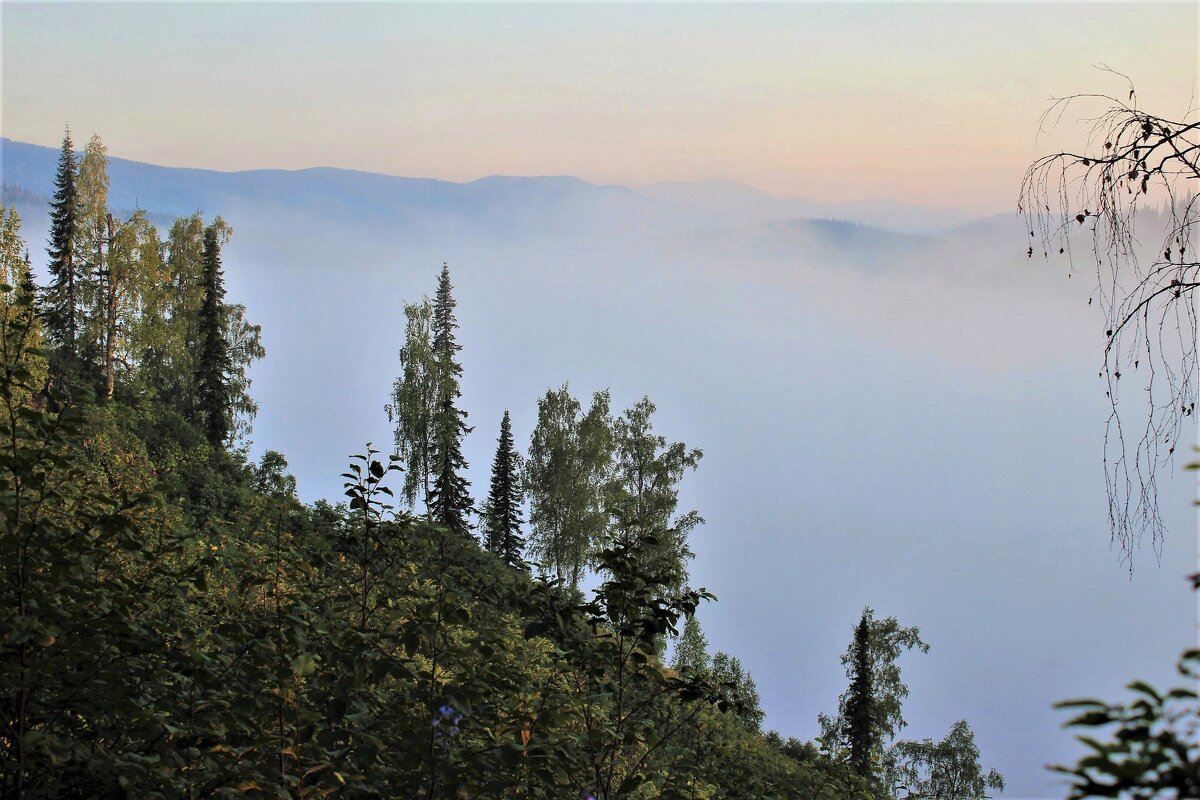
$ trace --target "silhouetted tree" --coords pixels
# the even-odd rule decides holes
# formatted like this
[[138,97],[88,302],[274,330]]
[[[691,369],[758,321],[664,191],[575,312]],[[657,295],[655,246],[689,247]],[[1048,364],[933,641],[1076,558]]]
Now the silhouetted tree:
[[505,410],[502,418],[496,454],[493,463],[490,490],[482,513],[482,525],[486,549],[501,557],[506,564],[512,567],[525,567],[522,555],[525,539],[519,532],[522,522],[521,505],[524,499],[520,483],[520,457],[514,446],[509,412]]
[[846,736],[849,747],[849,763],[853,772],[868,782],[873,781],[873,759],[880,746],[879,733],[875,724],[875,703],[873,681],[873,666],[870,649],[870,618],[865,611],[856,629],[851,648],[851,655],[853,675],[845,705]]
[[839,698],[838,713],[833,719],[821,713],[818,720],[823,734],[818,738],[826,749],[840,756],[851,771],[869,780],[869,786],[877,795],[893,782],[890,745],[906,724],[902,712],[902,703],[909,693],[907,685],[903,683],[897,659],[904,650],[928,651],[928,645],[921,639],[918,627],[902,627],[894,616],[877,621],[870,607],[864,609],[854,632],[851,643],[841,659],[851,684]]
[[50,205],[49,264],[50,281],[46,288],[43,309],[45,328],[51,343],[65,362],[60,368],[74,369],[78,353],[79,325],[79,267],[75,253],[79,224],[79,213],[76,183],[77,169],[69,127],[63,138],[55,180],[55,192]]
[[231,430],[232,403],[227,379],[231,368],[227,337],[227,321],[224,303],[225,294],[220,255],[222,227],[215,223],[205,229],[204,244],[203,299],[198,318],[200,352],[196,375],[198,408],[209,443],[214,447],[223,446]]
[[471,430],[466,424],[467,413],[455,405],[461,396],[459,381],[462,371],[456,355],[461,349],[455,338],[456,321],[454,314],[456,303],[453,298],[448,266],[443,264],[434,305],[433,334],[433,356],[437,379],[436,411],[433,420],[433,484],[430,491],[430,514],[433,521],[466,536],[470,531],[469,517],[473,510],[473,502],[469,494],[469,483],[463,473],[468,467],[461,449],[462,437]]

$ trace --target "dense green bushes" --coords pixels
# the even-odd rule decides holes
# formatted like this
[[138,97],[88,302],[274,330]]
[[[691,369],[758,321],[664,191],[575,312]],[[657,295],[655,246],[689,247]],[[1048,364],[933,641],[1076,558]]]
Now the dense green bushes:
[[576,797],[688,797],[843,796],[827,775],[788,759],[712,704],[722,695],[702,677],[682,677],[658,663],[657,644],[705,595],[667,589],[668,575],[647,574],[638,553],[654,541],[625,540],[600,554],[606,580],[592,601],[505,565],[468,538],[384,508],[387,469],[370,450],[347,471],[348,506],[299,505],[282,457],[269,453],[257,466],[207,443],[203,430],[151,400],[99,404],[59,397],[29,402],[41,393],[28,366],[38,353],[22,303],[5,294],[0,452],[4,615],[0,616],[0,794],[19,797]]

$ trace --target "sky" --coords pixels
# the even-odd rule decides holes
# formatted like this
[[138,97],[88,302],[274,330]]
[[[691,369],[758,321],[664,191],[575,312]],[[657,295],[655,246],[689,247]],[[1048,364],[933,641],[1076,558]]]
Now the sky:
[[80,136],[101,130],[113,154],[159,164],[225,170],[327,166],[463,181],[494,174],[570,174],[593,182],[628,185],[721,178],[740,181],[773,193],[833,201],[886,198],[986,213],[1012,209],[1013,179],[1039,150],[1035,121],[1050,97],[1077,91],[1125,92],[1122,83],[1094,69],[1103,63],[1135,79],[1144,105],[1180,115],[1193,105],[1197,67],[1196,4],[859,3],[594,5],[576,4],[65,4],[5,2],[0,9],[3,51],[3,132],[9,138],[53,146],[68,121]]

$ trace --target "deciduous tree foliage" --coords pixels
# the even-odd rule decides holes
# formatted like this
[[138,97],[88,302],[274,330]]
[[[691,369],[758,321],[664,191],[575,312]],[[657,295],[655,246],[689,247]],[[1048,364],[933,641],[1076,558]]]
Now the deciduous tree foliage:
[[1058,766],[1053,768],[1071,779],[1071,799],[1128,797],[1142,800],[1200,797],[1200,708],[1195,687],[1200,671],[1200,649],[1190,649],[1182,655],[1177,669],[1190,685],[1160,691],[1142,681],[1134,681],[1126,687],[1137,697],[1130,703],[1112,703],[1091,699],[1064,701],[1055,707],[1077,712],[1066,725],[1087,730],[1077,737],[1090,751],[1072,767]]
[[115,393],[118,361],[128,366],[137,357],[129,349],[131,335],[135,334],[145,304],[143,298],[160,278],[162,247],[156,230],[143,211],[135,211],[126,221],[116,218],[108,206],[109,180],[107,150],[98,135],[93,134],[80,161],[77,190],[80,218],[75,252],[79,262],[82,333],[80,347],[81,359],[102,397],[110,400]]
[[[164,400],[185,414],[193,414],[196,408],[195,389],[196,359],[199,352],[199,316],[204,297],[204,256],[205,222],[199,214],[174,220],[167,234],[164,259],[160,270],[144,295],[144,311],[136,334],[146,383]],[[227,240],[230,234],[227,225],[221,232],[220,240]],[[219,217],[211,225],[224,226]]]
[[403,497],[410,508],[415,508],[418,496],[428,511],[430,500],[435,403],[438,383],[433,356],[433,303],[427,297],[419,303],[404,305],[405,329],[405,342],[399,354],[403,374],[394,381],[390,402],[386,408],[389,419],[395,426],[394,440],[396,453],[404,465]]
[[156,228],[149,221],[144,213],[139,211],[126,221],[115,220],[111,214],[107,215],[108,244],[104,265],[96,283],[95,319],[99,330],[101,353],[102,397],[111,400],[115,393],[118,364],[132,362],[131,337],[137,329],[139,316],[143,313],[143,297],[154,277],[161,273],[161,247]]
[[712,658],[710,669],[711,677],[718,686],[719,693],[726,701],[736,722],[748,731],[755,733],[759,732],[764,714],[760,705],[760,699],[756,684],[749,672],[745,670],[738,658],[719,650]]
[[105,317],[107,294],[104,285],[110,262],[113,243],[109,222],[108,194],[109,186],[107,149],[97,135],[93,134],[85,148],[79,163],[76,184],[78,219],[74,252],[78,267],[78,283],[80,339],[78,344],[81,360],[90,374],[95,372],[105,348],[104,343],[107,327]]
[[566,384],[556,390],[549,390],[538,402],[538,419],[532,434],[523,476],[525,489],[530,501],[530,553],[551,571],[554,576],[572,588],[578,587],[590,558],[604,537],[608,521],[605,493],[611,471],[612,448],[608,392],[596,392],[586,416]]
[[[1180,437],[1193,434],[1198,380],[1196,290],[1200,285],[1200,266],[1193,237],[1200,220],[1200,197],[1195,190],[1200,174],[1200,125],[1190,110],[1181,120],[1141,108],[1132,80],[1104,68],[1125,83],[1126,94],[1078,94],[1056,99],[1042,119],[1054,121],[1089,104],[1091,129],[1078,146],[1038,158],[1028,169],[1022,183],[1018,210],[1029,224],[1029,255],[1064,256],[1073,264],[1077,231],[1084,236],[1096,271],[1097,287],[1088,304],[1098,299],[1104,318],[1103,370],[1110,410],[1103,442],[1110,533],[1132,573],[1134,552],[1147,532],[1157,549],[1165,532],[1156,485],[1159,470],[1170,465]],[[1072,767],[1055,768],[1072,777],[1071,797],[1193,797],[1200,793],[1200,711],[1191,687],[1161,693],[1141,681],[1128,685],[1140,697],[1128,706],[1093,700],[1067,701],[1058,707],[1082,709],[1069,726],[1103,729],[1079,738],[1092,751]],[[1120,400],[1132,397],[1145,409],[1141,422],[1132,426]],[[1179,669],[1195,684],[1197,650],[1184,652]],[[1101,741],[1102,730],[1108,728],[1113,740]],[[1193,588],[1200,588],[1200,575],[1191,575]]]
[[610,537],[615,541],[643,540],[650,543],[642,557],[665,576],[666,586],[674,590],[687,583],[687,562],[694,556],[686,539],[691,530],[704,521],[695,510],[677,516],[678,485],[687,470],[696,468],[703,453],[698,449],[690,449],[682,442],[667,443],[665,438],[654,433],[651,417],[656,409],[648,397],[644,397],[613,422],[614,480],[609,484],[606,505],[611,521]]
[[899,763],[898,769],[903,785],[898,796],[906,800],[986,800],[988,788],[1003,792],[1005,783],[1001,774],[993,769],[984,772],[980,765],[980,753],[971,730],[965,719],[955,723],[945,738],[936,743],[929,739],[898,742],[894,749]]
[[682,632],[674,645],[671,664],[672,668],[681,673],[701,674],[708,671],[710,666],[710,658],[707,651],[708,643],[701,629],[698,617],[692,616],[686,620]]
[[928,652],[929,646],[921,639],[918,627],[902,627],[893,616],[879,621],[868,606],[863,612],[855,629],[850,646],[841,658],[851,685],[839,698],[838,713],[833,719],[821,713],[818,720],[822,732],[819,740],[823,748],[843,761],[876,795],[888,792],[892,783],[893,759],[889,747],[906,724],[902,711],[903,702],[909,695],[908,686],[902,682],[898,658],[906,649]]

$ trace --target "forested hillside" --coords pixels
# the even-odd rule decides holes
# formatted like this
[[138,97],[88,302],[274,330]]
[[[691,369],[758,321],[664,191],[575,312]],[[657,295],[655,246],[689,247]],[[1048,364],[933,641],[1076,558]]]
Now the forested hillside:
[[[97,136],[78,155],[68,135],[63,143],[50,207],[49,280],[37,287],[17,214],[5,208],[0,245],[0,500],[4,614],[0,616],[0,794],[17,798],[134,797],[824,798],[924,796],[978,798],[1004,781],[983,768],[968,724],[959,721],[943,741],[899,741],[907,692],[897,660],[906,650],[928,650],[918,630],[865,609],[843,656],[848,686],[812,743],[764,732],[756,684],[734,654],[710,652],[694,611],[714,596],[689,582],[689,535],[704,519],[678,507],[678,484],[703,462],[700,450],[655,434],[649,397],[613,414],[607,391],[596,391],[585,408],[565,384],[545,392],[527,453],[518,451],[509,419],[470,421],[462,408],[458,326],[450,267],[443,265],[433,298],[405,306],[406,339],[388,411],[395,426],[394,456],[366,445],[342,467],[345,502],[301,504],[284,457],[272,450],[253,463],[239,445],[256,413],[246,369],[264,354],[260,331],[225,293],[221,250],[235,232],[220,218],[182,217],[162,233],[146,213],[111,210],[106,150]],[[467,484],[461,439],[478,425],[499,431],[487,492]],[[579,589],[587,573],[600,582],[589,596]]]

